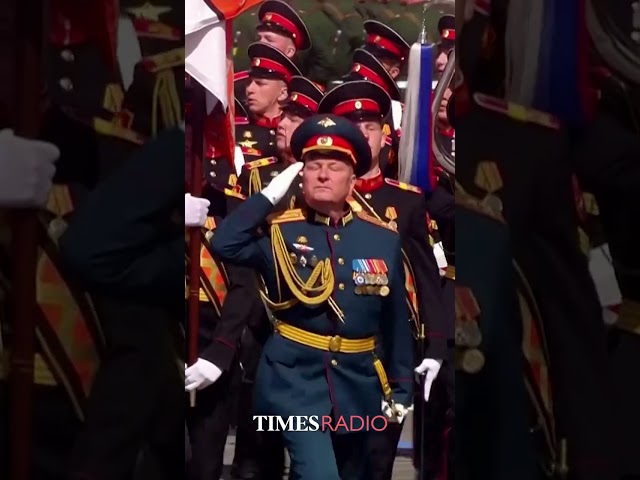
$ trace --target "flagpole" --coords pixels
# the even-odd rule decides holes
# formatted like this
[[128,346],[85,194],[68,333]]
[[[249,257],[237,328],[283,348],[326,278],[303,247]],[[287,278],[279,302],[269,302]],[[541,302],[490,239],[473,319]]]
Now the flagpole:
[[[12,261],[11,284],[13,301],[12,348],[9,371],[10,417],[10,442],[12,453],[10,460],[10,480],[30,480],[32,475],[33,417],[33,389],[35,342],[36,276],[37,248],[37,210],[15,210],[13,215],[11,253]],[[15,47],[15,72],[16,92],[13,112],[15,133],[23,136],[32,138],[38,135],[42,94],[41,53],[43,4],[41,0],[16,0],[15,5],[16,42]]]

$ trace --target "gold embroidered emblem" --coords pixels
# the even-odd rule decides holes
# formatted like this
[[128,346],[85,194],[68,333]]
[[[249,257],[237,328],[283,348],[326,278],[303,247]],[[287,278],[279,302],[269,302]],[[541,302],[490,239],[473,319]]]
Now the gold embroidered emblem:
[[327,128],[331,126],[335,126],[336,125],[335,122],[328,117],[325,117],[325,118],[319,121],[318,124],[326,128]]
[[318,138],[317,143],[317,145],[322,146],[329,146],[333,145],[333,141],[331,137],[325,136]]

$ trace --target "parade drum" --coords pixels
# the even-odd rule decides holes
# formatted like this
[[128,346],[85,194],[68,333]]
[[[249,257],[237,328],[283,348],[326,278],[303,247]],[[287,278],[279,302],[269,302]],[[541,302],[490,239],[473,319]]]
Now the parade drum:
[[622,0],[615,2],[608,0],[588,0],[587,5],[587,16],[588,28],[591,34],[595,48],[609,67],[630,82],[640,85],[640,3],[636,0]]

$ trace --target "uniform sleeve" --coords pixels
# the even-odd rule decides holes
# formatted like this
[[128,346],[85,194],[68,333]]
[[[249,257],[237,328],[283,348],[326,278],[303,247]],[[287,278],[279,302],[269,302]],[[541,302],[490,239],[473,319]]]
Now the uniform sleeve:
[[418,305],[420,320],[425,326],[427,342],[425,355],[429,358],[444,359],[447,351],[447,343],[446,332],[452,330],[446,326],[447,317],[443,304],[441,280],[437,263],[428,239],[428,228],[426,218],[426,204],[420,200],[411,213],[411,229],[409,237],[406,242],[407,255],[410,260],[415,277],[416,286],[418,297]]
[[[150,296],[157,299],[158,295],[173,294],[180,288],[184,272],[184,230],[181,210],[184,193],[184,132],[176,129],[164,133],[146,144],[96,189],[76,211],[67,230],[60,240],[60,250],[64,262],[87,286],[102,289],[118,295]],[[172,220],[172,212],[178,217]]]
[[247,199],[225,218],[218,228],[211,242],[213,253],[224,261],[256,269],[259,273],[264,274],[269,271],[269,267],[273,262],[270,246],[270,241],[265,237],[257,237],[257,230],[266,220],[273,207],[269,200],[263,194],[257,194]]
[[393,270],[390,274],[390,294],[386,297],[383,309],[382,342],[385,369],[392,389],[392,396],[394,401],[408,407],[412,402],[413,370],[414,356],[413,349],[414,341],[408,316],[405,295],[405,278],[399,237],[397,237],[392,248],[395,252],[395,259],[393,265]]
[[264,307],[257,290],[254,270],[243,267],[228,264],[225,266],[229,280],[229,286],[222,309],[221,317],[214,331],[212,344],[201,353],[200,357],[211,362],[224,371],[228,371],[237,352],[237,346],[248,320],[257,316]]

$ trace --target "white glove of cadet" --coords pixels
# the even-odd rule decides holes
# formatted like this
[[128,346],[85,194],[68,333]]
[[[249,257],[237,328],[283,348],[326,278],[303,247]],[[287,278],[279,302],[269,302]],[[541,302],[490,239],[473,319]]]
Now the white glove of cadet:
[[397,403],[390,403],[383,399],[381,407],[382,411],[387,417],[390,423],[396,423],[401,424],[405,418],[410,408],[405,407],[401,404]]
[[210,201],[204,198],[194,197],[187,193],[185,196],[185,227],[196,227],[204,225],[207,217]]
[[285,196],[294,180],[298,175],[304,166],[304,162],[295,162],[274,178],[261,192],[274,206]]
[[0,207],[15,208],[29,208],[45,206],[52,184],[52,180],[55,173],[55,162],[59,159],[60,153],[59,149],[51,143],[28,139],[15,135],[11,129],[2,129],[0,133]]
[[424,386],[424,398],[425,402],[428,402],[433,382],[436,378],[441,368],[443,361],[439,359],[426,358],[422,362],[417,368],[416,366],[415,372],[418,377],[421,375],[426,375]]
[[222,374],[222,371],[214,364],[206,360],[199,358],[194,365],[188,367],[185,363],[185,391],[201,390],[211,385],[217,381]]

